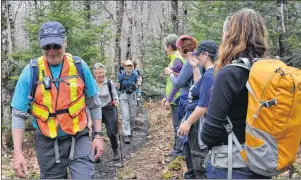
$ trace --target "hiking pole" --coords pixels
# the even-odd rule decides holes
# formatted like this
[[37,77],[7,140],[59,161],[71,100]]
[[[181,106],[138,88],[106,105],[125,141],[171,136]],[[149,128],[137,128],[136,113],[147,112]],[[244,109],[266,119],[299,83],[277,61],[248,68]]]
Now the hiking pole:
[[291,179],[295,171],[295,167],[293,166],[292,165],[289,169],[289,178]]
[[118,109],[116,105],[117,120],[119,130],[118,131],[119,146],[120,150],[120,155],[122,166],[123,168],[123,158],[122,149],[121,134],[121,128],[119,124]]
[[121,158],[120,156],[121,159],[122,167],[124,167],[123,164],[123,159],[122,148],[121,137],[120,132],[118,136],[119,138],[120,150],[120,154]]
[[141,97],[141,104],[142,112],[144,116],[144,120],[146,128],[147,136],[149,135],[148,124],[148,122],[146,114],[144,107],[144,103],[142,95],[142,91],[140,95]]

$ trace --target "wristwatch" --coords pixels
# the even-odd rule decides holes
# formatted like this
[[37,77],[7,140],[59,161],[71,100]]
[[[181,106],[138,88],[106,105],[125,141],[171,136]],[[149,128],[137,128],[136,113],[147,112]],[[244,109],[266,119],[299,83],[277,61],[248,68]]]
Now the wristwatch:
[[103,136],[105,134],[102,132],[94,132],[94,136],[98,135]]

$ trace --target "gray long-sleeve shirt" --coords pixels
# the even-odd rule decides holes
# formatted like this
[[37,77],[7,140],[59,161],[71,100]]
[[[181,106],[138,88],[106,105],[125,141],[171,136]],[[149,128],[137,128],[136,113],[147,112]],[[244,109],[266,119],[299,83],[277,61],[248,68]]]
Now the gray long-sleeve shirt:
[[114,83],[111,81],[110,80],[111,84],[111,90],[113,98],[112,96],[112,99],[109,91],[108,82],[108,81],[105,77],[104,81],[103,86],[98,88],[100,89],[97,94],[101,102],[101,105],[99,106],[103,107],[107,105],[107,104],[111,102],[111,99],[118,100],[118,96],[116,91]]
[[[86,102],[88,108],[91,112],[91,119],[94,120],[98,120],[102,119],[101,102],[98,96],[96,95],[86,99],[88,100]],[[25,129],[25,121],[29,116],[30,114],[26,112],[24,112],[15,108],[13,108],[12,111],[12,129],[20,128]]]

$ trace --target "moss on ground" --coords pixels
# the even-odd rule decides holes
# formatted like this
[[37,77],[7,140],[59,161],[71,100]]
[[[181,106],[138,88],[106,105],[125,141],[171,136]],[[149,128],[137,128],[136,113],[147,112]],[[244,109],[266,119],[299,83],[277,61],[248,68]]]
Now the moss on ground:
[[163,174],[162,179],[171,179],[173,176],[171,172],[169,171],[168,171]]

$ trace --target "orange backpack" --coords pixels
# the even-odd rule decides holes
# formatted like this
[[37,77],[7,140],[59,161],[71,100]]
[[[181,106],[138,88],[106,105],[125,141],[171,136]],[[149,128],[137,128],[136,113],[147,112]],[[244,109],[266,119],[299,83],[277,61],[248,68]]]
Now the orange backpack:
[[[261,59],[252,64],[252,68],[247,58],[241,58],[237,61],[242,63],[236,63],[231,65],[243,67],[250,70],[249,78],[246,86],[249,92],[248,99],[248,106],[246,124],[246,140],[244,146],[240,145],[232,131],[232,127],[226,127],[231,141],[233,141],[239,150],[243,160],[245,161],[249,169],[258,174],[265,176],[275,176],[289,169],[295,161],[301,138],[301,70],[293,67],[288,66],[280,60],[274,59]],[[230,160],[228,151],[228,178],[232,177],[232,157]],[[230,125],[232,124],[227,117]],[[232,147],[232,142],[230,143]]]

